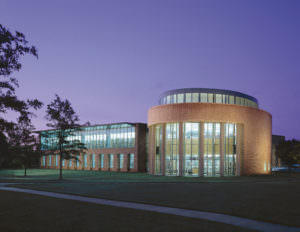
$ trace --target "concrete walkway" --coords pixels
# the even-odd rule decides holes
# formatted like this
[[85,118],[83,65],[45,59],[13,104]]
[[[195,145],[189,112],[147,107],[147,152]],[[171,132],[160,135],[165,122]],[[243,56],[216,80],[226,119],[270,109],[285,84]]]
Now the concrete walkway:
[[9,183],[2,184],[1,182],[0,186],[0,190],[20,192],[38,195],[56,198],[72,200],[110,206],[128,208],[137,210],[141,210],[154,212],[174,215],[207,220],[242,227],[247,229],[251,229],[259,231],[272,232],[300,232],[300,228],[287,226],[259,221],[223,214],[200,211],[160,206],[145,204],[103,199],[72,195],[66,194],[41,191],[26,189],[11,187],[5,187]]

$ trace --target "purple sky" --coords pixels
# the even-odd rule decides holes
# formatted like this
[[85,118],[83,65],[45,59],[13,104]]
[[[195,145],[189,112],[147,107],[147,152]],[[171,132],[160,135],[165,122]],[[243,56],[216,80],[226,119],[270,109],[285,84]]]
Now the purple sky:
[[[22,59],[23,69],[13,75],[19,79],[20,87],[16,93],[22,98],[38,98],[47,104],[53,99],[55,93],[70,100],[75,110],[79,115],[82,122],[89,121],[93,124],[127,121],[132,122],[147,122],[147,109],[157,104],[159,95],[164,91],[176,88],[198,87],[236,90],[256,97],[259,101],[260,107],[273,115],[273,133],[284,135],[288,138],[300,139],[300,0],[293,0],[247,0],[226,1],[156,0],[147,1],[139,0],[133,1],[127,0],[87,1],[63,0],[39,1],[1,0],[0,23],[12,30],[18,30],[24,33],[29,41],[36,46],[39,52],[39,60],[28,56]],[[38,118],[33,120],[38,130],[46,128],[45,107],[38,112]]]

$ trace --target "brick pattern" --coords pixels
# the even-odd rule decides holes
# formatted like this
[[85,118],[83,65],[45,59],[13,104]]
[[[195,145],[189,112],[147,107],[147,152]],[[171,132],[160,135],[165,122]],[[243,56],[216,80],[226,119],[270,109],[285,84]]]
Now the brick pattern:
[[[270,174],[269,164],[271,163],[271,150],[272,128],[272,115],[263,110],[254,108],[236,105],[224,104],[200,103],[183,103],[181,104],[177,104],[161,105],[153,107],[148,111],[148,125],[150,128],[158,124],[163,124],[175,122],[209,122],[232,123],[238,124],[238,142],[237,147],[238,165],[239,169],[237,174],[243,175],[262,174]],[[153,150],[150,149],[149,156],[150,160],[154,155]],[[155,146],[150,139],[149,147]],[[267,170],[265,170],[265,164],[267,164]],[[149,131],[154,132],[154,129]],[[154,136],[150,134],[149,137]]]

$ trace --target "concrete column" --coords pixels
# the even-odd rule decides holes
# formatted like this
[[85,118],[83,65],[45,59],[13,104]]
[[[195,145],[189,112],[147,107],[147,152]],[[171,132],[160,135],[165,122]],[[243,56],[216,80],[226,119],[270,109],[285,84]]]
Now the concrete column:
[[199,150],[199,171],[198,169],[199,176],[203,176],[204,174],[204,122],[201,122],[200,125],[200,132],[199,136],[200,134]]
[[179,124],[179,139],[178,137],[179,141],[179,176],[183,176],[183,163],[184,159],[183,154],[183,124],[181,121]]

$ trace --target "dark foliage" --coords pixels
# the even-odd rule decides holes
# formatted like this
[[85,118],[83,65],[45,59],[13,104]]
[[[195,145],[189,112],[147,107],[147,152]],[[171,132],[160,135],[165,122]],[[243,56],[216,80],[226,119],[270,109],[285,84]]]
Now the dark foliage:
[[54,151],[58,151],[60,156],[60,161],[59,165],[60,169],[60,174],[59,179],[62,179],[62,160],[65,159],[67,160],[72,159],[77,160],[77,155],[81,151],[86,149],[83,143],[78,140],[69,140],[70,137],[73,136],[75,131],[77,132],[80,131],[79,118],[76,114],[70,103],[67,99],[63,100],[57,95],[55,95],[55,99],[47,106],[46,115],[46,119],[50,122],[46,125],[55,130],[43,133],[43,136],[53,136],[57,138],[57,145],[53,149]]
[[276,147],[276,156],[281,159],[281,160],[284,164],[288,166],[292,166],[294,164],[300,164],[300,141],[294,139],[292,140],[285,140],[279,143]]
[[[43,103],[36,99],[20,100],[16,95],[15,90],[19,87],[17,79],[9,76],[15,71],[19,71],[22,66],[20,62],[20,57],[26,54],[30,54],[37,57],[37,49],[33,46],[29,46],[28,42],[23,34],[17,31],[13,34],[6,28],[0,24],[0,142],[1,146],[0,157],[0,167],[7,167],[8,163],[14,162],[13,150],[16,149],[15,144],[10,144],[14,140],[19,140],[17,136],[22,136],[24,132],[24,125],[26,125],[27,129],[32,129],[31,123],[31,119],[34,115],[32,109],[36,110],[42,107]],[[3,116],[9,111],[16,112],[18,115],[16,121],[8,120]],[[23,138],[20,137],[19,139],[21,142]],[[23,131],[22,134],[19,130]],[[7,163],[4,166],[3,163]]]

